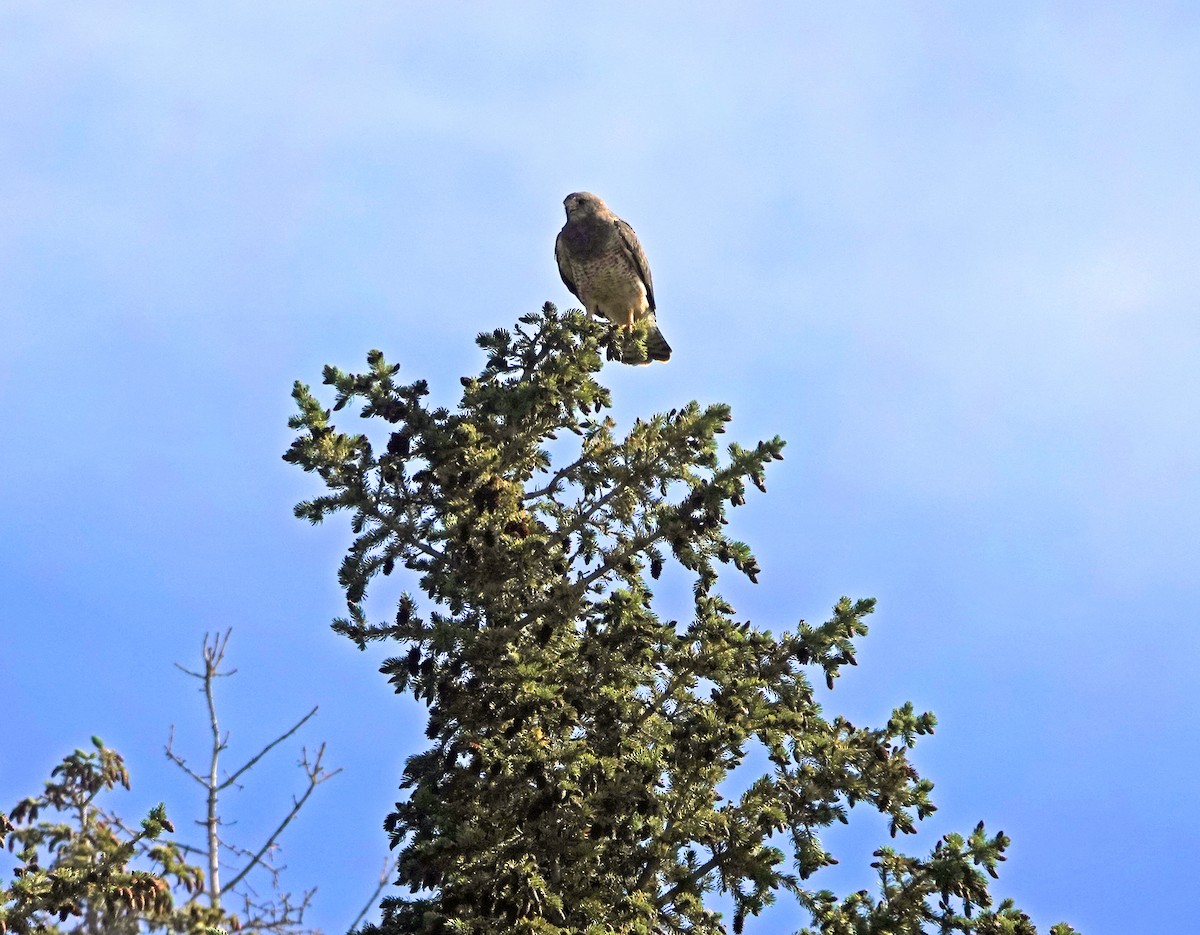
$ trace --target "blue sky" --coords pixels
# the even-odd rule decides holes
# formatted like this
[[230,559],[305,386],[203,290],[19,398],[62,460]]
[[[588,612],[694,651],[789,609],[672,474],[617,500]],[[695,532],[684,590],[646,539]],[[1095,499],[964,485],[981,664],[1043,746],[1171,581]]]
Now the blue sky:
[[[1200,11],[1186,3],[828,4],[558,4],[15,2],[0,10],[0,479],[1,809],[34,790],[61,756],[96,732],[127,756],[135,786],[116,803],[130,817],[162,798],[181,827],[202,805],[160,752],[170,726],[200,755],[203,701],[171,663],[195,664],[204,632],[234,627],[230,656],[242,673],[222,686],[226,725],[245,754],[316,703],[322,712],[298,742],[328,741],[331,764],[344,766],[283,841],[291,886],[320,885],[309,921],[336,934],[357,914],[387,849],[381,829],[405,757],[422,744],[419,710],[388,692],[375,653],[360,654],[326,627],[343,606],[334,573],[349,530],[294,521],[291,504],[316,492],[312,479],[283,463],[293,379],[316,383],[326,361],[351,369],[377,346],[446,404],[482,359],[472,337],[550,301],[569,303],[551,258],[567,192],[594,190],[637,228],[653,265],[661,324],[676,353],[668,366],[605,369],[624,420],[696,399],[734,405],[733,439],[785,436],[789,453],[731,527],[757,549],[763,583],[727,585],[738,611],[775,630],[822,617],[841,593],[880,599],[872,633],[827,710],[875,722],[908,698],[941,721],[915,755],[941,809],[907,848],[926,851],[941,833],[986,820],[1015,841],[995,892],[1014,896],[1042,926],[1064,918],[1089,934],[1171,930],[1192,913],[1197,715],[1200,339]],[[299,786],[295,745],[261,770],[229,808],[249,840]],[[865,855],[886,837],[880,822],[861,814],[829,886],[870,886]],[[804,920],[786,901],[746,930],[787,933]]]

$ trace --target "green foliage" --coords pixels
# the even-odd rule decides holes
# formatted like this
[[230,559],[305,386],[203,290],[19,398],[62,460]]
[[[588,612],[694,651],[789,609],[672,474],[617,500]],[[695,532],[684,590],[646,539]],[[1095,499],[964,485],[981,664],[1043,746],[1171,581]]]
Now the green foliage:
[[[208,925],[226,922],[224,915],[207,911],[191,898],[203,889],[204,871],[187,863],[179,845],[160,839],[164,832],[175,832],[161,804],[152,809],[136,832],[98,805],[98,796],[118,785],[129,788],[129,774],[120,755],[94,737],[92,751],[76,750],[54,769],[42,795],[21,800],[7,817],[0,813],[0,839],[18,859],[13,881],[0,891],[0,932],[27,933],[75,932],[114,935],[138,932],[144,928],[200,932]],[[129,865],[137,859],[151,869],[134,869]],[[185,903],[176,902],[181,893]]]
[[[948,835],[926,860],[879,850],[880,893],[838,900],[806,882],[836,858],[823,847],[820,832],[862,804],[887,815],[892,836],[909,833],[935,808],[907,753],[936,721],[906,704],[878,729],[823,717],[809,678],[815,672],[832,688],[844,665],[852,665],[874,601],[841,598],[827,622],[776,635],[745,622],[714,588],[724,567],[756,580],[760,568],[748,546],[725,535],[726,512],[745,502],[748,484],[765,491],[765,468],[782,457],[783,440],[718,446],[731,415],[727,406],[690,404],[637,422],[622,437],[608,415],[612,396],[595,378],[616,336],[580,312],[561,313],[549,304],[515,328],[478,336],[488,363],[478,378],[465,378],[457,410],[428,407],[426,382],[397,383],[395,367],[374,350],[363,374],[324,369],[336,396],[331,412],[297,382],[298,436],[284,458],[322,477],[328,493],[295,509],[312,523],[348,510],[355,539],[339,571],[349,610],[333,627],[361,646],[380,639],[399,645],[381,669],[398,693],[408,692],[428,706],[428,748],[408,759],[401,784],[403,796],[385,822],[410,897],[384,900],[383,932],[723,933],[722,919],[706,900],[714,890],[732,897],[734,933],[785,889],[795,894],[821,933],[1033,932],[1008,902],[994,907],[979,868],[992,875],[1008,840],[977,829],[967,840]],[[653,585],[670,559],[693,580],[694,610],[690,621],[661,620],[653,611]],[[425,601],[402,594],[394,618],[372,623],[365,603],[369,585],[399,565],[415,573]],[[354,400],[384,433],[375,438],[340,432],[329,420]],[[771,770],[751,777],[744,759],[756,745],[766,750]],[[734,772],[745,792],[728,801],[717,791]]]
[[[0,933],[85,933],[89,935],[125,935],[156,930],[211,935],[230,931],[304,935],[303,917],[315,889],[296,898],[279,888],[280,870],[271,857],[281,833],[292,823],[317,785],[337,774],[323,768],[324,743],[310,756],[306,748],[300,757],[308,782],[270,836],[252,851],[224,839],[221,808],[220,794],[238,782],[273,748],[291,736],[317,712],[315,708],[230,774],[220,769],[220,756],[228,747],[229,733],[219,727],[213,682],[236,671],[220,671],[230,633],[204,637],[202,671],[181,670],[203,683],[211,740],[206,773],[196,772],[169,742],[165,755],[203,789],[206,809],[203,846],[192,846],[162,837],[175,831],[159,804],[135,832],[99,801],[118,785],[129,788],[129,774],[121,756],[94,737],[92,751],[76,750],[54,769],[42,795],[21,800],[7,817],[0,812],[0,842],[17,855],[13,883],[0,890]],[[188,862],[194,855],[206,865],[208,872]],[[226,908],[234,896],[240,904],[240,913]],[[227,871],[230,878],[222,885],[219,877]]]

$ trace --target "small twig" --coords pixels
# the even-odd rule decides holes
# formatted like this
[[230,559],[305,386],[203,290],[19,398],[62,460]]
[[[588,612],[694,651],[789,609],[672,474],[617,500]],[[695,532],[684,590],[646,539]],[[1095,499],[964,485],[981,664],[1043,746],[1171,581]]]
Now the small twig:
[[315,706],[290,729],[262,748],[259,752],[225,780],[219,788],[223,789],[235,783],[238,778],[257,763],[265,754],[292,735],[305,723],[317,713],[319,707]]
[[[193,671],[177,664],[179,670],[201,681],[208,711],[211,740],[208,775],[204,776],[191,769],[184,758],[174,751],[174,724],[165,750],[166,756],[175,765],[206,788],[206,817],[196,822],[205,829],[206,847],[175,843],[182,853],[204,855],[207,863],[207,892],[209,905],[220,911],[222,893],[233,894],[245,904],[242,927],[285,935],[294,935],[316,889],[305,892],[299,902],[294,904],[291,894],[279,892],[280,872],[284,867],[273,859],[279,836],[305,804],[315,787],[341,771],[326,772],[322,764],[325,745],[321,745],[311,763],[307,749],[302,750],[301,764],[307,776],[308,786],[263,845],[255,851],[230,844],[221,837],[221,829],[230,823],[222,822],[219,809],[220,793],[232,786],[240,787],[238,780],[270,751],[293,735],[318,712],[315,706],[287,730],[265,745],[230,776],[219,769],[220,755],[228,748],[229,733],[221,731],[215,696],[215,678],[236,674],[236,669],[219,672],[232,630],[227,630],[222,634],[206,634],[202,645],[203,671]],[[267,875],[275,895],[260,901],[248,879],[248,873],[260,867]],[[222,881],[220,876],[223,869],[232,874],[231,880]]]
[[[181,852],[191,854],[205,854],[208,852],[205,849],[191,845],[185,844],[177,841],[173,843]],[[198,824],[202,824],[202,822],[197,822]]]
[[173,749],[174,733],[174,725],[172,724],[170,730],[168,743],[164,749],[165,754],[169,760],[195,780],[202,785],[208,785],[205,779],[190,769],[183,758],[174,753]]
[[315,887],[304,892],[298,905],[293,905],[291,893],[280,894],[279,902],[256,902],[247,896],[243,897],[244,914],[245,918],[242,924],[243,929],[280,932],[299,927],[316,891]]
[[309,778],[309,785],[299,799],[293,799],[293,806],[261,848],[225,887],[229,889],[235,886],[257,865],[267,866],[262,860],[263,855],[274,845],[278,837],[298,813],[317,786],[341,772],[341,768],[329,773],[322,773],[321,762],[326,745],[322,743],[311,766],[309,765],[306,751],[301,762]]
[[348,932],[354,932],[370,910],[377,906],[377,901],[389,881],[390,875],[396,864],[395,858],[388,857],[384,861],[377,886],[361,910],[347,929]]

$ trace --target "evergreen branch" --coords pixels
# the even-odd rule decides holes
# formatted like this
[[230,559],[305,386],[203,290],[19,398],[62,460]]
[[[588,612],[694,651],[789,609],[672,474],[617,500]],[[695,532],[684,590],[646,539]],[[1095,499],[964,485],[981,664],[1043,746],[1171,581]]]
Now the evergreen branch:
[[571,473],[586,463],[588,459],[586,454],[569,465],[554,473],[549,482],[544,487],[523,494],[522,501],[529,501],[555,492],[559,484]]
[[664,704],[671,699],[680,683],[693,674],[690,670],[680,668],[672,676],[652,704],[648,705],[642,715],[635,720],[634,727],[639,728],[649,719],[659,713]]
[[358,504],[358,509],[392,533],[404,548],[414,549],[437,561],[442,561],[445,557],[442,552],[422,541],[414,535],[411,529],[406,529],[400,524],[406,522],[413,525],[413,520],[407,519],[398,521],[393,513],[385,514],[376,504],[369,501]]
[[625,482],[618,482],[607,492],[599,498],[589,507],[576,514],[565,532],[560,530],[550,539],[549,546],[560,545],[589,524],[596,513],[607,505],[617,494],[629,489]]
[[660,527],[653,532],[632,538],[622,547],[615,548],[605,555],[604,559],[596,569],[576,579],[576,588],[585,589],[593,583],[608,574],[619,569],[621,565],[653,544],[666,538],[668,532]]
[[705,877],[715,869],[719,867],[725,858],[719,852],[715,851],[711,858],[666,892],[657,897],[656,902],[660,908],[671,904],[678,895],[685,890],[697,887]]

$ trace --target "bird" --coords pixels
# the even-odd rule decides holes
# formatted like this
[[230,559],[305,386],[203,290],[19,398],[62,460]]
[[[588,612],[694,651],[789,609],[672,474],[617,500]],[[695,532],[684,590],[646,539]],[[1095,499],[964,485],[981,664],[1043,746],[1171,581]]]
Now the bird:
[[649,360],[629,363],[648,363],[652,360],[668,361],[672,352],[656,322],[656,306],[650,269],[643,249],[632,227],[612,212],[601,198],[589,192],[574,192],[564,199],[567,220],[556,240],[555,254],[560,274],[565,285],[583,304],[587,311],[618,326],[632,329],[635,323],[644,321],[648,326],[646,347]]

